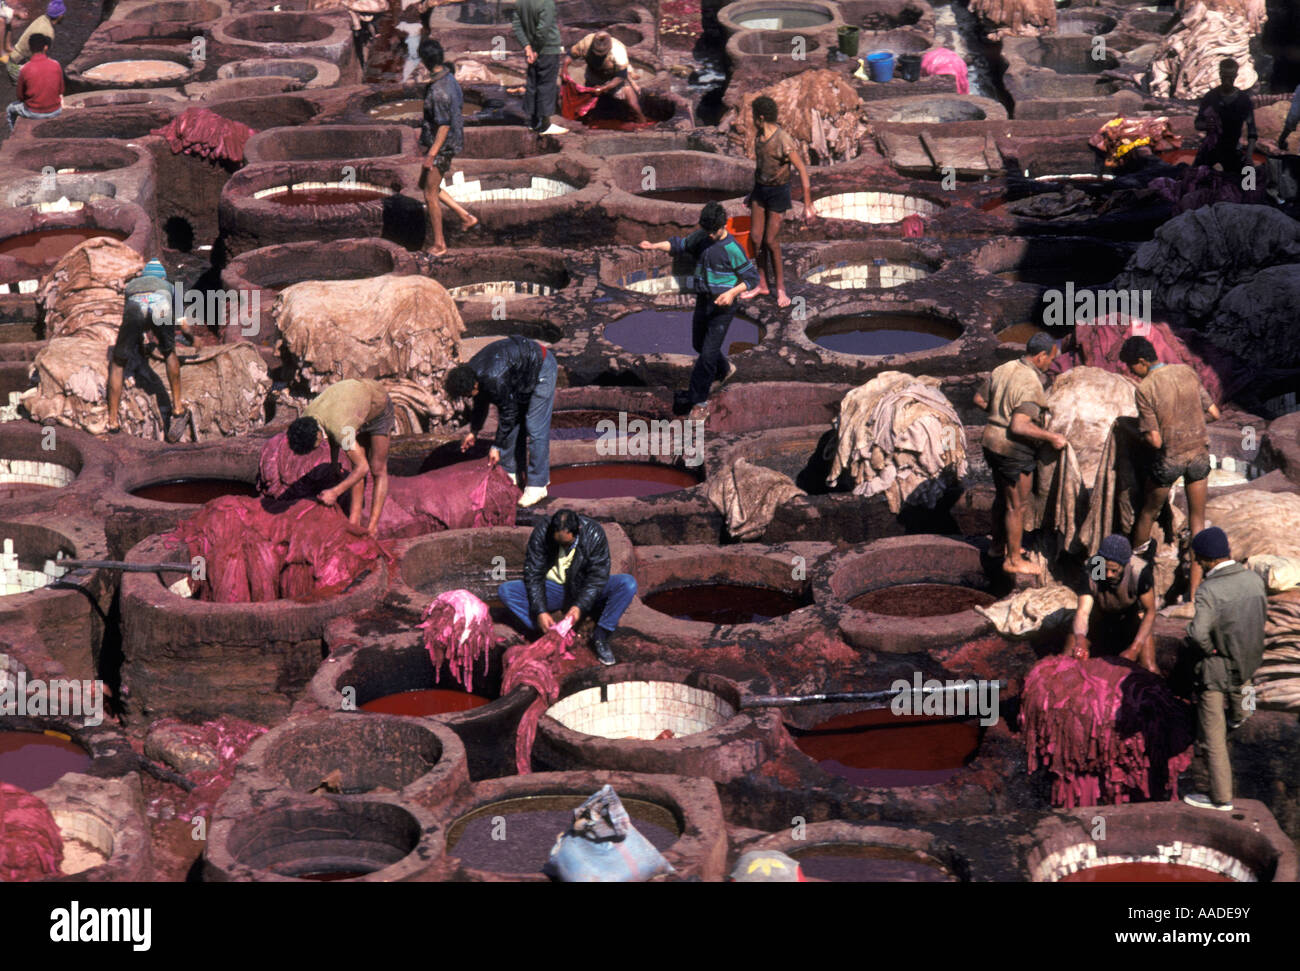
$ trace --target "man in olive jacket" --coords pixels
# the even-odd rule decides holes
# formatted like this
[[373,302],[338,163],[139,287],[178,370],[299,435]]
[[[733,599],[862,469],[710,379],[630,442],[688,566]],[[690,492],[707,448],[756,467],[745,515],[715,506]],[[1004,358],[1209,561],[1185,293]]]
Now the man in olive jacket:
[[550,119],[557,109],[558,86],[557,80],[561,56],[564,51],[556,13],[555,0],[516,0],[512,21],[513,34],[524,49],[527,64],[526,85],[522,109],[529,117],[528,124],[534,131],[545,134],[561,134],[567,130],[551,123]]
[[522,581],[508,581],[500,585],[498,592],[503,603],[530,630],[547,631],[558,622],[551,613],[569,605],[566,615],[576,623],[601,608],[592,637],[593,649],[601,663],[612,665],[616,660],[607,642],[637,591],[636,580],[629,574],[610,574],[611,555],[603,527],[593,520],[565,508],[534,528],[527,547]]
[[1232,811],[1232,773],[1227,744],[1228,732],[1240,726],[1254,709],[1253,695],[1244,690],[1262,661],[1267,606],[1265,585],[1259,576],[1231,558],[1229,541],[1222,529],[1212,526],[1197,533],[1192,542],[1192,551],[1204,574],[1195,596],[1195,614],[1187,629],[1187,641],[1199,656],[1196,672],[1198,692],[1198,736],[1208,763],[1211,793],[1188,794],[1184,801],[1199,808]]

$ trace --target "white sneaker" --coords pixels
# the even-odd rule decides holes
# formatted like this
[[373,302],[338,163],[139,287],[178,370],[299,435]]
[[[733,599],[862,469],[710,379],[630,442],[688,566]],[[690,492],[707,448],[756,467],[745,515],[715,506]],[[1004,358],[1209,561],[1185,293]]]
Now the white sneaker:
[[540,134],[547,135],[561,135],[568,132],[569,129],[553,123],[549,125],[549,127],[541,131]]
[[521,507],[529,507],[539,502],[547,496],[547,487],[542,487],[528,486],[524,490],[517,504]]
[[506,473],[509,479],[513,485],[518,486],[518,480],[517,473]]

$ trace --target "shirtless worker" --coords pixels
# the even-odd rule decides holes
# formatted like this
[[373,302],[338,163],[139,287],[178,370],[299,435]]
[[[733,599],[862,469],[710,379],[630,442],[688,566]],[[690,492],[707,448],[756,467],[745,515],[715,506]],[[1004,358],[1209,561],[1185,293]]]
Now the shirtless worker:
[[998,366],[986,379],[974,397],[975,404],[989,414],[983,437],[984,456],[994,476],[996,493],[994,501],[991,557],[1005,557],[1003,568],[1008,573],[1038,573],[1038,568],[1026,558],[1022,549],[1024,511],[1031,497],[1039,443],[1045,443],[1058,450],[1066,446],[1065,436],[1047,431],[1040,423],[1047,406],[1042,377],[1056,356],[1056,345],[1049,335],[1039,332],[1027,342],[1025,356]]
[[342,494],[349,492],[349,521],[354,527],[360,524],[365,495],[365,480],[368,473],[373,478],[372,507],[365,533],[375,537],[388,493],[387,457],[390,437],[395,426],[394,406],[383,384],[376,380],[345,379],[327,388],[308,405],[302,416],[290,424],[287,433],[288,444],[294,453],[304,456],[316,449],[324,437],[329,439],[331,466],[337,465],[340,447],[347,454],[353,469],[339,484],[318,494],[318,501],[333,508]]
[[1090,657],[1090,644],[1103,645],[1109,654],[1122,645],[1121,657],[1141,664],[1151,672],[1158,674],[1152,633],[1156,615],[1153,568],[1149,562],[1134,556],[1128,538],[1112,533],[1103,539],[1096,555],[1087,561],[1087,591],[1080,593],[1071,633],[1067,640],[1065,653],[1081,660]]
[[[1142,442],[1148,447],[1143,506],[1135,520],[1132,540],[1135,553],[1154,560],[1154,550],[1149,548],[1153,526],[1169,496],[1174,483],[1181,477],[1185,485],[1191,534],[1195,535],[1205,528],[1205,508],[1210,467],[1209,438],[1204,415],[1216,421],[1220,415],[1194,370],[1185,364],[1161,364],[1153,344],[1144,337],[1129,337],[1120,348],[1120,360],[1140,382],[1136,394]],[[1188,601],[1193,600],[1201,578],[1201,570],[1194,558],[1190,570]]]
[[[1195,165],[1220,166],[1226,175],[1238,176],[1245,165],[1251,164],[1257,139],[1257,132],[1251,99],[1248,93],[1236,88],[1235,83],[1239,68],[1235,60],[1228,58],[1221,61],[1219,66],[1221,85],[1212,89],[1201,97],[1195,122],[1195,128],[1206,133],[1206,137],[1195,159]],[[1247,144],[1244,155],[1239,147],[1243,124],[1246,129]]]

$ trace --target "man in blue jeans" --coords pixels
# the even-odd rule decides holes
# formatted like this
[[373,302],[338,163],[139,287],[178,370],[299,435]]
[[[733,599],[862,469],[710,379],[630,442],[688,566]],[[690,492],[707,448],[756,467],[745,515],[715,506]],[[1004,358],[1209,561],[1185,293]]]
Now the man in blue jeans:
[[477,434],[485,423],[490,405],[497,405],[499,420],[494,446],[489,453],[489,465],[500,464],[516,485],[518,436],[521,418],[526,429],[528,450],[527,479],[518,505],[525,507],[533,505],[546,497],[549,483],[549,455],[550,429],[558,368],[555,358],[544,345],[518,335],[512,335],[488,345],[473,356],[469,362],[453,368],[446,378],[445,389],[449,398],[473,398],[469,432],[462,441],[461,451],[466,451],[474,445]]
[[596,521],[563,508],[533,529],[526,551],[523,580],[503,582],[498,589],[500,599],[528,630],[546,632],[559,621],[551,613],[568,607],[564,616],[576,623],[601,608],[592,639],[593,650],[602,664],[613,665],[616,660],[607,642],[637,591],[636,580],[629,574],[610,574],[611,556],[603,528]]

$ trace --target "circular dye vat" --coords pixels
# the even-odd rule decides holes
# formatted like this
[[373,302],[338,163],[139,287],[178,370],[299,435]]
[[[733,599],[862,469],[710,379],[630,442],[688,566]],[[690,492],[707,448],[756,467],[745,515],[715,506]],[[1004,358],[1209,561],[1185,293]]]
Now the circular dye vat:
[[744,193],[726,189],[692,188],[680,188],[678,189],[663,189],[635,193],[640,197],[655,201],[689,204],[702,206],[712,201],[723,202],[743,197]]
[[48,787],[68,772],[84,772],[91,766],[91,755],[69,737],[61,734],[23,731],[0,731],[0,780],[32,792]]
[[490,703],[491,699],[478,695],[452,689],[417,689],[381,696],[361,705],[360,709],[367,712],[420,717],[434,716],[448,713],[468,711]]
[[98,237],[106,237],[120,241],[128,237],[128,233],[90,227],[42,229],[0,240],[0,256],[6,256],[33,265],[46,265],[54,263],[72,249],[87,240]]
[[[549,795],[509,799],[483,806],[452,824],[447,835],[447,854],[460,858],[465,867],[483,871],[505,873],[535,873],[540,871],[559,835],[567,830],[572,822],[572,811],[585,801],[585,796]],[[637,830],[662,853],[679,839],[681,829],[673,813],[659,804],[622,797],[622,802]]]
[[903,617],[924,617],[945,616],[994,603],[998,597],[980,589],[952,584],[936,583],[912,583],[894,585],[863,593],[849,601],[849,606],[866,612]]
[[1063,876],[1056,882],[1081,883],[1126,883],[1131,882],[1172,883],[1235,883],[1233,879],[1225,874],[1204,868],[1189,865],[1148,861],[1105,864],[1084,868]]
[[131,493],[134,497],[153,501],[176,504],[202,505],[214,499],[230,495],[252,497],[259,495],[255,486],[241,480],[213,478],[177,479],[148,484],[135,489]]
[[305,187],[289,186],[277,187],[257,193],[255,197],[288,206],[313,206],[346,205],[383,200],[393,194],[377,188],[335,186]]
[[649,608],[677,619],[723,625],[759,623],[786,615],[812,603],[811,598],[769,588],[737,584],[707,584],[656,591],[643,597],[643,601]]
[[[591,410],[570,410],[572,411],[554,412],[552,416],[550,436],[552,440],[596,440],[604,433],[597,427],[601,421],[612,421],[617,428],[620,413]],[[629,415],[627,421],[631,421],[639,419],[645,421],[651,420],[642,416]]]
[[552,468],[548,492],[552,497],[566,499],[601,499],[621,497],[644,497],[679,491],[699,484],[700,478],[688,470],[655,463],[613,462]]
[[53,485],[30,483],[6,483],[0,482],[0,501],[6,500],[61,487]]
[[930,274],[928,268],[918,264],[890,261],[882,259],[867,263],[853,264],[846,262],[830,267],[816,267],[804,277],[808,282],[839,289],[889,288],[924,278]]
[[996,336],[1001,343],[1026,343],[1036,333],[1043,332],[1043,328],[1032,323],[1022,322],[1005,328],[997,332]]
[[779,30],[796,29],[822,26],[831,22],[832,16],[824,10],[771,6],[748,11],[737,22],[740,27],[751,30]]
[[[185,64],[161,59],[141,59],[105,62],[83,71],[82,76],[87,80],[106,83],[128,83],[174,79],[186,74],[191,70]],[[187,47],[190,41],[185,41]]]
[[419,99],[406,99],[385,103],[370,109],[367,113],[371,117],[390,120],[423,120],[423,101]]
[[874,356],[913,353],[934,350],[950,343],[960,336],[961,328],[952,322],[923,314],[895,313],[873,313],[841,317],[807,328],[808,337],[819,346],[835,352],[860,356]]
[[811,847],[790,854],[798,861],[806,877],[835,882],[957,882],[957,878],[937,861],[923,853],[905,848],[846,843],[834,843]]
[[[603,331],[605,339],[633,353],[695,355],[695,350],[692,344],[692,329],[693,311],[648,309],[623,316],[607,323]],[[738,354],[751,349],[763,340],[763,330],[755,322],[738,315],[733,320],[727,331],[728,344],[724,349],[725,354]]]
[[980,741],[980,726],[976,719],[955,719],[921,715],[895,715],[889,708],[868,710],[837,716],[806,731],[796,731],[796,745],[803,752],[816,760],[822,769],[855,785],[865,787],[895,787],[936,785],[948,780],[974,757]]
[[376,871],[372,870],[338,869],[323,868],[294,874],[282,872],[281,875],[294,876],[299,879],[323,882],[332,882],[355,879]]
[[1063,288],[1067,282],[1073,282],[1077,288],[1091,286],[1107,282],[1114,277],[1114,273],[1094,264],[1084,264],[1071,266],[1049,265],[1030,265],[997,272],[995,276],[1008,282],[1032,284],[1037,286]]

